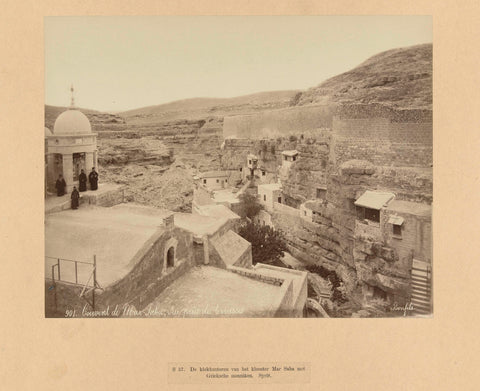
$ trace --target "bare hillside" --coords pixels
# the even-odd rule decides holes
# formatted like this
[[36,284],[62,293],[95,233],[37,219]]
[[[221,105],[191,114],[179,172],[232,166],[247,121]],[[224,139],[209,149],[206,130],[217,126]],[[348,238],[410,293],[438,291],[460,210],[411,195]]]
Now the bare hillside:
[[300,93],[295,98],[295,105],[327,104],[374,103],[379,103],[393,108],[426,109],[432,109],[432,44],[423,44],[410,47],[394,49],[373,56],[352,70],[331,78],[317,86]]
[[291,99],[300,91],[294,90],[292,91],[280,91],[262,92],[239,97],[227,98],[194,98],[176,101],[164,104],[146,107],[119,113],[119,115],[127,119],[129,123],[147,124],[152,122],[161,121],[170,121],[182,119],[194,120],[199,119],[203,119],[209,116],[221,116],[238,114],[270,109],[280,108],[289,106]]

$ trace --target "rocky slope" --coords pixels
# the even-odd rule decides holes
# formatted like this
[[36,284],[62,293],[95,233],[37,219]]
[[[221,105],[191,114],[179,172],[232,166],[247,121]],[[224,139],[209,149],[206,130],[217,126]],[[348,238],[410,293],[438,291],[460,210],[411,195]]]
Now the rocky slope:
[[293,91],[279,91],[263,92],[232,98],[195,98],[182,100],[160,105],[152,106],[126,111],[119,114],[130,122],[140,124],[153,123],[183,119],[205,119],[205,117],[212,116],[222,117],[226,115],[242,114],[252,112],[285,107],[289,106],[292,99],[299,91],[291,90]]
[[410,47],[394,49],[373,56],[352,70],[331,78],[317,86],[297,94],[294,101],[295,105],[329,104],[378,103],[396,108],[423,109],[432,109],[432,44],[424,44]]
[[[298,149],[300,157],[282,178],[284,203],[297,208],[308,199],[309,209],[314,212],[311,220],[301,214],[272,212],[272,220],[276,227],[284,231],[291,254],[306,264],[320,265],[336,272],[342,279],[348,292],[351,308],[343,312],[343,317],[362,309],[356,316],[385,316],[386,302],[379,298],[374,307],[366,309],[362,294],[364,286],[400,299],[409,295],[411,259],[400,259],[394,249],[370,238],[357,237],[354,201],[366,190],[387,190],[396,194],[396,199],[410,201],[428,205],[432,203],[433,195],[432,175],[431,44],[389,51],[373,57],[353,70],[328,80],[317,87],[296,95],[291,104],[312,107],[319,104],[334,106],[335,120],[325,128],[270,140],[235,139],[226,140],[222,160],[222,168],[236,170],[249,152],[259,155],[259,164],[274,170],[281,164],[280,151],[290,149]],[[261,131],[263,121],[248,120]],[[317,188],[327,188],[317,201]],[[277,170],[278,176],[282,176],[281,170]]]

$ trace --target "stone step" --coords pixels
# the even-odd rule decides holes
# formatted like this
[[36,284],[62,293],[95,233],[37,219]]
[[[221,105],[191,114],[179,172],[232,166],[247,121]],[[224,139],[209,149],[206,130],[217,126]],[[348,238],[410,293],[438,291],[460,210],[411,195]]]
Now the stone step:
[[411,302],[414,307],[415,310],[419,309],[420,310],[430,310],[431,306],[430,303],[426,303],[422,302],[412,299]]
[[430,285],[427,283],[425,282],[415,281],[413,279],[411,283],[412,289],[414,289],[417,287],[423,290],[431,290]]
[[411,270],[411,274],[417,274],[424,275],[426,276],[431,274],[431,272],[427,270],[415,268],[412,268]]
[[411,283],[412,289],[417,289],[425,291],[429,291],[431,290],[429,285],[427,284],[420,283],[416,282],[413,282]]
[[411,274],[412,276],[416,276],[424,278],[428,278],[428,273],[426,273],[422,271],[412,270]]
[[412,292],[416,292],[418,294],[426,295],[430,295],[431,292],[429,288],[428,290],[428,287],[420,287],[412,286]]
[[413,294],[411,296],[412,303],[414,301],[421,303],[425,303],[424,304],[430,305],[430,299],[429,297],[421,296]]
[[426,271],[430,270],[430,266],[427,264],[417,262],[413,262],[412,265],[412,269],[423,270],[421,271]]
[[420,313],[431,313],[431,307],[429,306],[425,306],[414,304],[412,301],[412,304],[414,308],[413,312]]
[[418,276],[413,276],[412,275],[411,280],[416,282],[418,283],[425,284],[429,284],[429,279],[425,278],[422,278]]
[[410,292],[415,293],[421,295],[426,295],[430,296],[431,295],[431,291],[429,289],[425,288],[412,287],[412,291]]
[[428,263],[414,259],[413,259],[412,263],[412,267],[420,269],[426,270],[432,267],[431,266],[429,263]]

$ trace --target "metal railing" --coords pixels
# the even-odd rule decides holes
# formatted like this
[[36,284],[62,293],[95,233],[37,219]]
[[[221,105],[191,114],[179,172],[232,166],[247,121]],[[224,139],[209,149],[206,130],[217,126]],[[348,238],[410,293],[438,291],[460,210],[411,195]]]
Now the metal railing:
[[[83,286],[82,290],[79,296],[89,303],[95,310],[95,290],[98,289],[104,290],[97,281],[96,255],[93,255],[93,262],[82,261],[56,257],[45,256],[46,259],[50,259],[57,262],[51,265],[51,273],[52,287],[55,289],[54,294],[55,307],[57,308],[56,282],[66,283],[76,285]],[[66,264],[65,263],[74,265],[75,277],[75,282],[65,278],[62,279],[62,264]],[[91,270],[88,275],[88,278],[85,283],[79,282],[78,264],[83,265],[91,265]],[[92,291],[92,300],[91,302],[87,299],[86,294]],[[55,276],[55,268],[57,271],[57,279]],[[93,281],[91,285],[89,284],[93,277]],[[48,280],[48,276],[44,277]],[[87,290],[88,286],[90,289]]]
[[[51,266],[52,273],[50,278],[54,281],[56,280],[62,282],[73,283],[78,284],[78,264],[88,265],[92,265],[94,269],[96,261],[96,257],[94,254],[94,262],[89,262],[76,260],[72,260],[64,258],[45,256],[46,259],[56,260],[56,263]],[[75,282],[66,280],[61,278],[61,264],[66,262],[74,264],[75,276]],[[58,278],[55,278],[55,267],[57,268],[57,272]]]

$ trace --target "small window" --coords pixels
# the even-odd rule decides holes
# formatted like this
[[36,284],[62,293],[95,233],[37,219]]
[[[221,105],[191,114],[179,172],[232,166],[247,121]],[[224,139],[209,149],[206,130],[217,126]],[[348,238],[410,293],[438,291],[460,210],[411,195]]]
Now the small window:
[[396,236],[401,236],[402,234],[401,225],[393,224],[393,235]]
[[219,183],[219,179],[216,179],[216,183]]
[[326,194],[326,190],[321,188],[317,188],[316,191],[316,195],[317,199],[325,199]]
[[281,203],[281,197],[278,197],[278,203]]
[[367,219],[374,222],[380,222],[380,211],[375,209],[368,208],[364,208],[365,210],[365,219]]
[[294,161],[296,161],[296,156],[293,156],[292,159]]
[[250,159],[249,162],[250,166],[252,163],[252,161]]
[[205,179],[203,179],[203,183],[206,184],[207,182],[207,180]]
[[240,167],[239,171],[242,172],[242,167]]
[[288,158],[285,154],[284,159],[286,162],[288,159]]
[[262,176],[265,176],[266,174],[266,172],[264,171],[262,171]]
[[356,214],[358,219],[360,220],[364,220],[365,218],[365,209],[363,207],[357,206],[356,207]]
[[266,201],[266,197],[265,193],[263,197],[264,201]]

